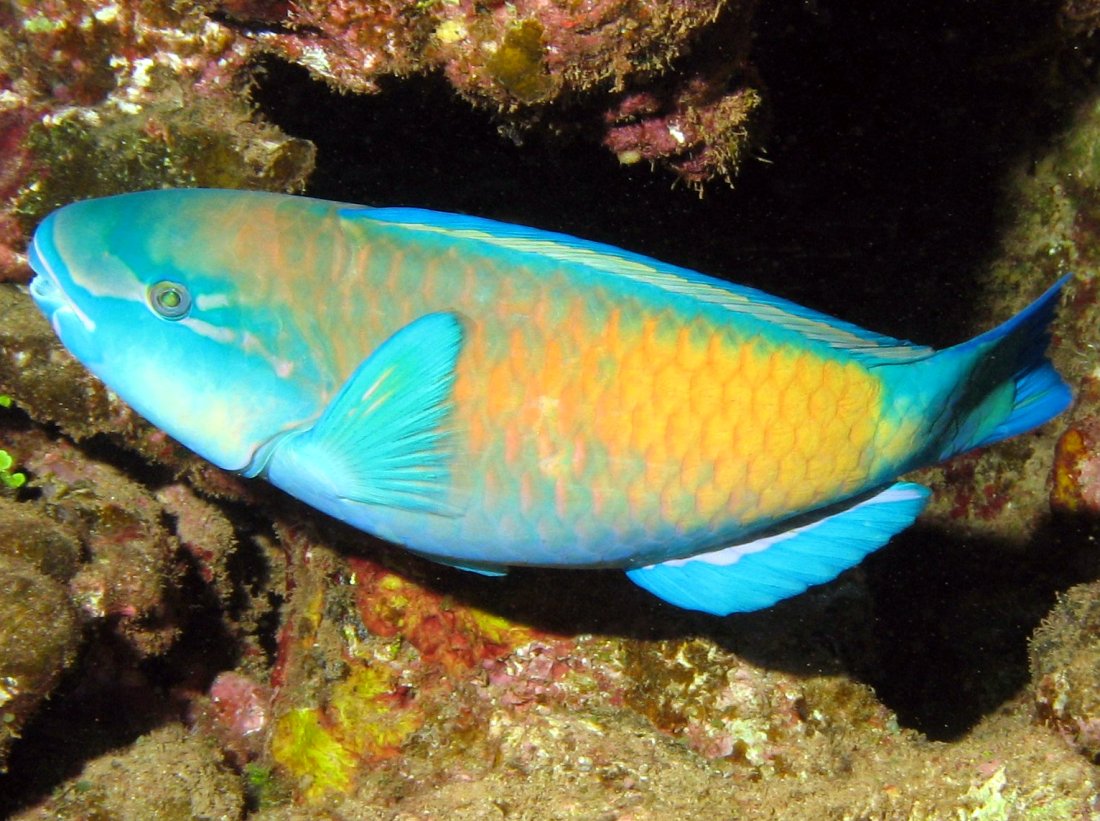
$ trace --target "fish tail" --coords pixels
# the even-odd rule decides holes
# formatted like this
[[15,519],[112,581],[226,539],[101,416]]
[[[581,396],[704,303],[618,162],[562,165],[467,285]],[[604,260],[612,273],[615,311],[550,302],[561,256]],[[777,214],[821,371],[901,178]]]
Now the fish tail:
[[1026,432],[1048,421],[1066,409],[1072,398],[1070,390],[1047,358],[1046,351],[1050,341],[1050,326],[1061,289],[1070,277],[1066,275],[1023,311],[1000,326],[973,339],[942,351],[920,364],[934,373],[955,373],[958,380],[954,389],[953,412],[939,442],[939,453],[932,454],[937,461]]

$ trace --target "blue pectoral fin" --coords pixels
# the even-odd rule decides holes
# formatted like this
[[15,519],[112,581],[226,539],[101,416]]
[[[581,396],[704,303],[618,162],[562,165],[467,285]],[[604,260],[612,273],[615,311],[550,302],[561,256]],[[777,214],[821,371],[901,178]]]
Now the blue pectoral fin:
[[[345,501],[453,516],[461,510],[461,493],[452,475],[452,444],[453,386],[456,363],[464,337],[460,319],[450,312],[424,315],[393,334],[358,367],[311,428],[293,433],[280,444],[280,457],[272,462],[271,480],[302,498],[325,496]],[[312,485],[306,493],[287,486],[304,481]]]
[[896,483],[875,495],[842,510],[788,531],[708,553],[628,571],[627,576],[640,586],[668,602],[683,608],[721,615],[766,608],[783,599],[802,593],[810,586],[825,583],[856,564],[914,521],[926,504],[931,491],[916,483]]

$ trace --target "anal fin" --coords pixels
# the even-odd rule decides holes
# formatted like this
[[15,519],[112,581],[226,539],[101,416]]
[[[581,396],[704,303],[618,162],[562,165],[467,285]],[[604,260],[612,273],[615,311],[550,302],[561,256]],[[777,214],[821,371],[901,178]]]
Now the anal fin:
[[720,615],[764,609],[783,599],[802,593],[810,586],[825,583],[856,564],[914,521],[926,504],[931,491],[915,483],[897,483],[870,497],[839,511],[781,533],[710,552],[627,571],[628,577],[646,590],[679,607]]

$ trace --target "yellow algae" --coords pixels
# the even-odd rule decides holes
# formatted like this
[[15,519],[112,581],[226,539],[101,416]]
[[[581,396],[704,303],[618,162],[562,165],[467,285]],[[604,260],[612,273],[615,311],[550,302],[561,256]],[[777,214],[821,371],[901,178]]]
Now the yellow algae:
[[468,33],[466,27],[461,20],[444,20],[434,31],[434,35],[438,41],[446,45],[450,45],[458,42],[464,39]]
[[336,740],[322,724],[320,715],[316,710],[301,708],[290,711],[279,718],[275,726],[271,742],[271,753],[276,763],[300,782],[307,783],[302,793],[307,800],[316,801],[331,792],[347,792],[356,763],[356,758]]
[[466,611],[473,625],[484,640],[488,643],[516,648],[533,640],[535,636],[534,632],[528,628],[514,623],[503,617],[470,606]]
[[1088,443],[1081,431],[1071,428],[1062,437],[1057,447],[1053,477],[1053,486],[1050,499],[1057,505],[1070,512],[1076,512],[1082,504],[1079,475],[1079,466],[1082,459],[1086,457],[1089,451]]
[[332,734],[349,753],[363,757],[386,757],[397,752],[406,739],[421,727],[423,720],[422,715],[408,706],[398,681],[398,674],[390,668],[373,665],[361,664],[353,666],[348,676],[333,688],[327,711],[333,719]]
[[392,591],[399,590],[405,587],[407,583],[403,578],[395,574],[387,573],[381,579],[379,586],[382,590]]

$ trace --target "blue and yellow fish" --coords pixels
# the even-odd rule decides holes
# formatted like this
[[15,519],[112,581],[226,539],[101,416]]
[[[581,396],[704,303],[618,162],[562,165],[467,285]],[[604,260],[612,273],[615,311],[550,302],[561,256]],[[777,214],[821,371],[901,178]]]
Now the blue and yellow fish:
[[436,561],[492,575],[514,566],[622,568],[634,582],[677,606],[719,614],[762,608],[833,578],[913,522],[928,498],[926,487],[896,480],[901,473],[1034,428],[1065,409],[1071,394],[1044,355],[1060,282],[1020,315],[971,341],[939,351],[873,333],[772,296],[608,246],[494,221],[408,208],[374,208],[273,194],[169,189],[75,203],[47,216],[33,237],[31,294],[69,350],[142,415],[221,468],[264,478],[317,509]]

